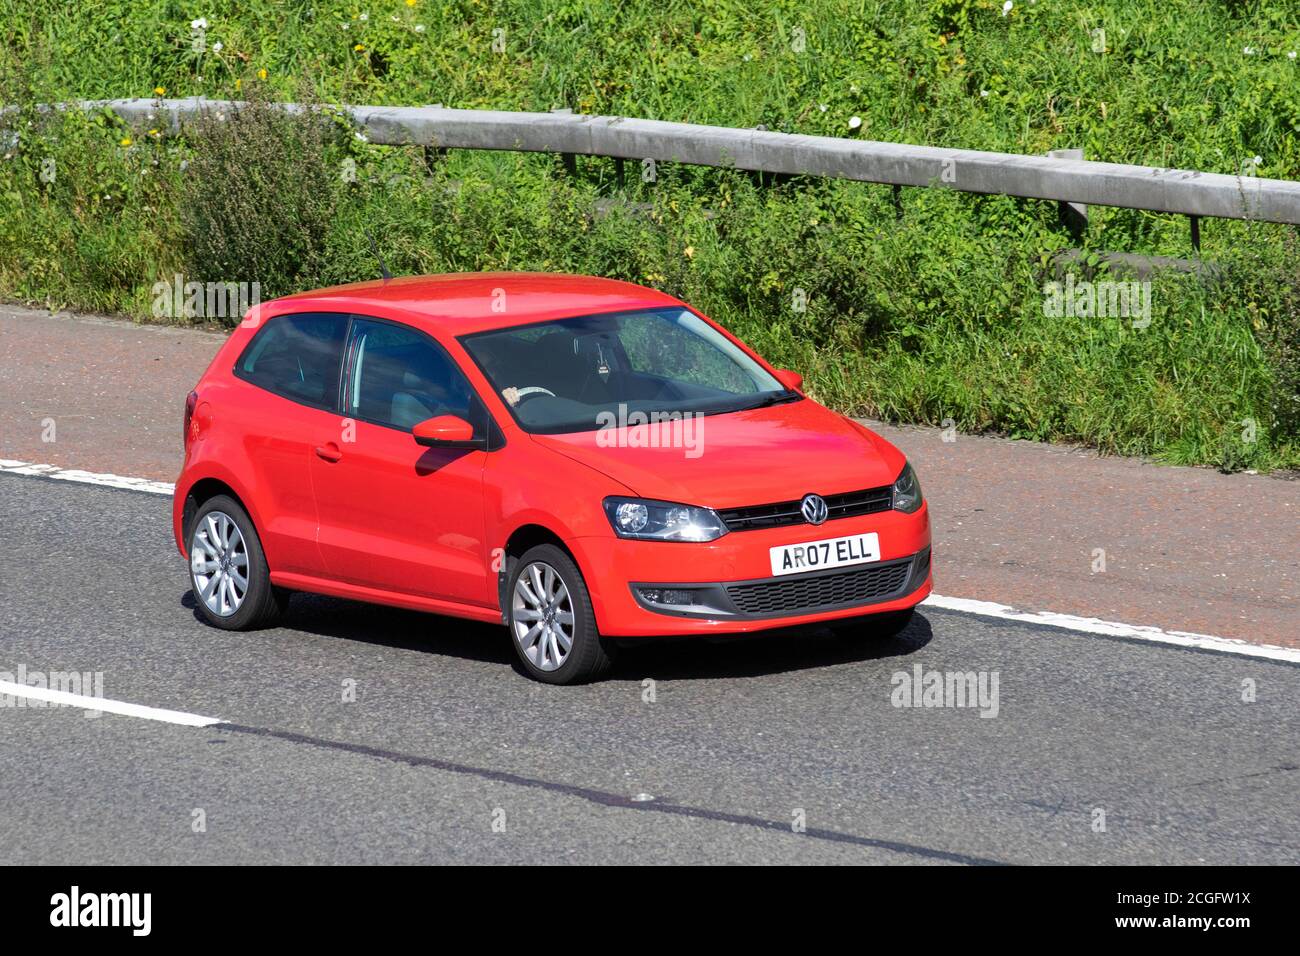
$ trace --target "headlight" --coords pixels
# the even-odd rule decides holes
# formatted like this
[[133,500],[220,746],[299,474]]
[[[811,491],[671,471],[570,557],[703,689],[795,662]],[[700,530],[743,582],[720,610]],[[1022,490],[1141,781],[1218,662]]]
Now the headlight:
[[907,513],[913,513],[918,510],[923,502],[923,496],[919,482],[910,463],[907,463],[892,487],[892,509]]
[[631,498],[609,497],[604,500],[604,509],[616,534],[625,538],[652,540],[702,542],[716,540],[728,531],[721,519],[712,509],[672,503]]

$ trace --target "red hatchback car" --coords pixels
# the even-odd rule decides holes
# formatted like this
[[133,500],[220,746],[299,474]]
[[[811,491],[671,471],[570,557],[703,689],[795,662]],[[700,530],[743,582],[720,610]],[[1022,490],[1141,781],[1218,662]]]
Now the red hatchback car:
[[812,623],[847,624],[870,636],[897,633],[931,589],[930,527],[919,483],[901,452],[873,432],[802,395],[800,375],[774,369],[725,330],[667,294],[620,281],[544,274],[474,274],[393,279],[294,295],[253,307],[186,400],[183,468],[175,489],[173,524],[200,612],[211,624],[231,630],[266,626],[285,608],[290,591],[306,591],[506,624],[524,669],[540,681],[571,683],[591,679],[609,667],[609,637],[737,634]]

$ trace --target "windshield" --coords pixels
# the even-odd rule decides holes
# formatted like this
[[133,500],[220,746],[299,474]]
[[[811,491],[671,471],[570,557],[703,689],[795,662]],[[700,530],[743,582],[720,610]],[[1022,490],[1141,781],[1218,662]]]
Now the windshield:
[[784,388],[770,373],[704,320],[684,308],[672,308],[616,314],[578,317],[469,335],[460,340],[524,429],[538,434],[597,430],[604,416],[643,413],[648,415],[717,414],[799,399],[798,394]]

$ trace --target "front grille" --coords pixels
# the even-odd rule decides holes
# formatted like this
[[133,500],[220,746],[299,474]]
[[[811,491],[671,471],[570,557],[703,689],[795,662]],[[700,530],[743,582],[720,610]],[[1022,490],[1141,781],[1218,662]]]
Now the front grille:
[[[730,531],[737,531],[786,526],[807,523],[800,509],[802,499],[776,503],[719,510],[718,513]],[[828,510],[828,520],[874,513],[889,510],[892,506],[892,486],[874,488],[824,497]]]
[[739,610],[746,614],[769,615],[871,603],[885,599],[902,590],[907,582],[913,561],[909,559],[886,565],[847,569],[842,571],[786,580],[777,579],[753,583],[727,585],[726,591]]

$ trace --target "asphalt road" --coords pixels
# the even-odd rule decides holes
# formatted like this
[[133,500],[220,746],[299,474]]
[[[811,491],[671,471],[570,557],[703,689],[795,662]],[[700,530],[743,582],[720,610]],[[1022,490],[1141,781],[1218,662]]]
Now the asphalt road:
[[[222,633],[197,619],[170,531],[167,497],[0,474],[0,671],[100,671],[106,698],[221,717],[231,725],[191,728],[70,709],[0,708],[0,861],[7,863],[429,862],[1300,863],[1300,666],[1134,643],[929,609],[895,641],[853,646],[825,634],[719,643],[662,643],[624,653],[611,680],[581,688],[556,688],[527,681],[514,669],[505,630],[323,598],[296,596],[285,627],[248,634]],[[893,674],[923,670],[998,673],[998,716],[985,718],[974,708],[900,708],[892,705]],[[343,703],[344,681],[356,681],[356,702]],[[194,832],[195,810],[203,810],[206,832]],[[1258,699],[1241,700],[1248,679]],[[800,810],[807,832],[792,832]]]

